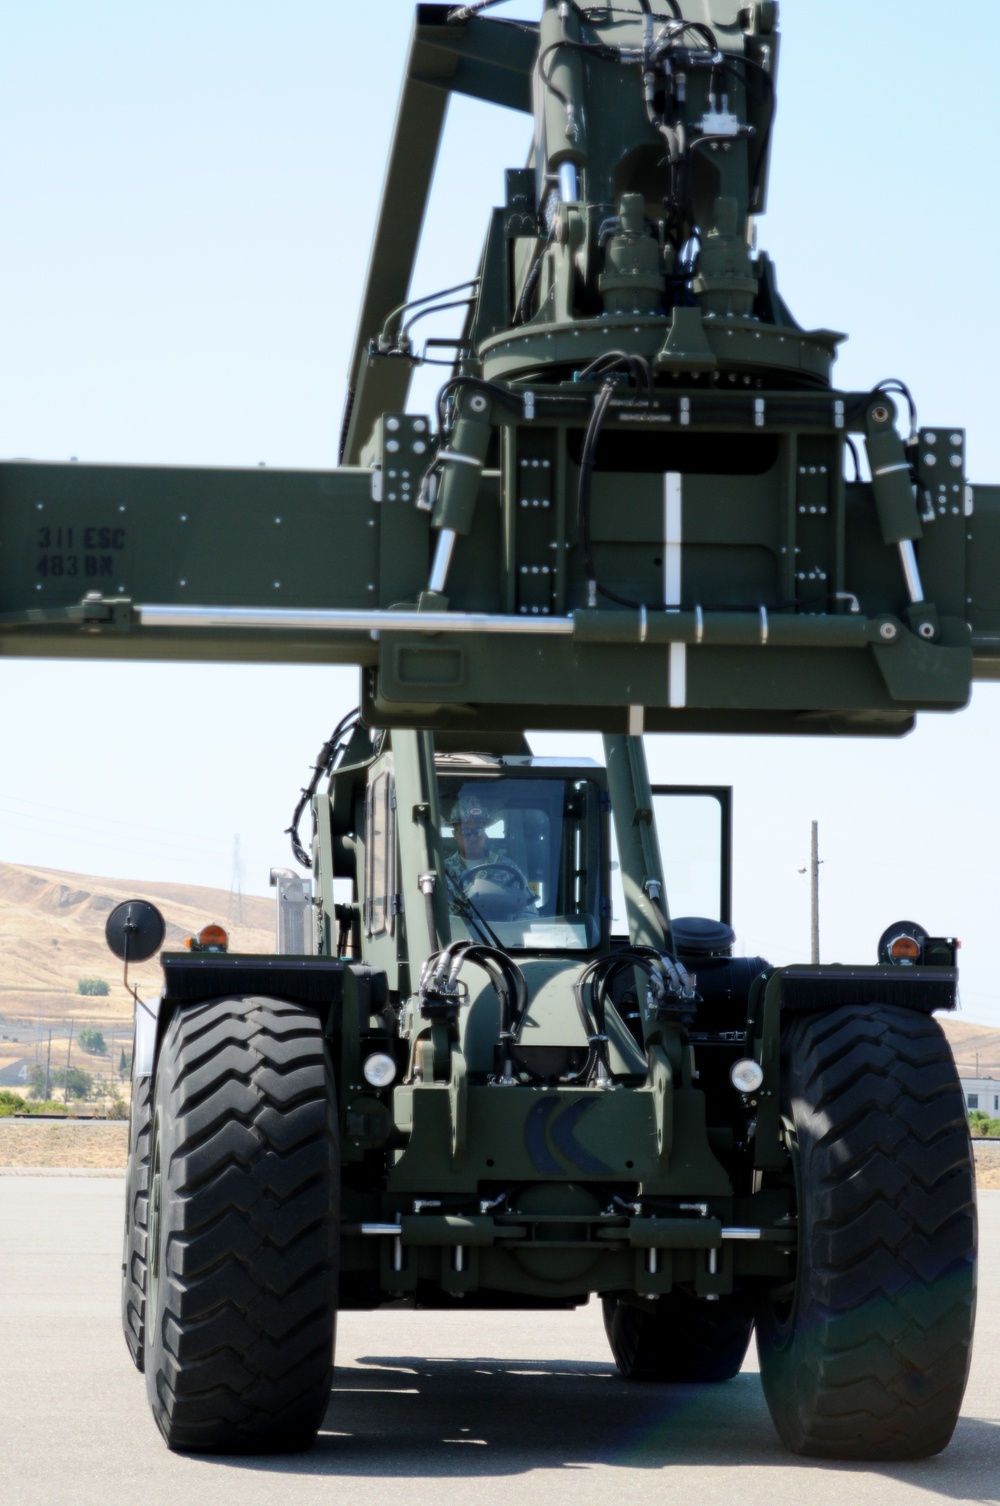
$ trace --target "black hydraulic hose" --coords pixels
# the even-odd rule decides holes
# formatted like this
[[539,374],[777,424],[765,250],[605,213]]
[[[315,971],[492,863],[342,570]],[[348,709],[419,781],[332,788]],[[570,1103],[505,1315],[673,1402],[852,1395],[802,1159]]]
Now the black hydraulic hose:
[[917,407],[911,391],[905,382],[897,378],[890,378],[882,381],[861,397],[848,411],[846,420],[850,421],[859,416],[875,398],[881,395],[901,395],[907,403],[911,427],[911,438],[915,436],[919,427]]
[[[767,123],[762,134],[753,175],[750,184],[750,208],[757,206],[761,181],[771,142],[777,111],[777,99],[774,79],[768,70],[755,60],[744,56],[723,63],[723,69],[748,88],[750,76],[756,76],[764,85],[769,96],[769,109]],[[738,71],[738,64],[748,71],[741,77]]]
[[412,310],[452,296],[468,289],[478,289],[480,279],[477,277],[451,287],[438,290],[431,294],[415,299],[410,299],[392,309],[384,320],[379,344],[388,344],[391,339],[389,332],[392,321]]
[[450,979],[453,984],[465,962],[479,966],[487,975],[500,1004],[501,1016],[500,1043],[505,1054],[504,1077],[508,1078],[514,1067],[535,1081],[544,1080],[544,1074],[539,1074],[519,1055],[517,1048],[528,1005],[528,989],[523,973],[505,951],[474,943],[462,942],[451,948],[454,958]]
[[[605,1080],[611,1080],[608,1039],[605,1030],[604,1003],[595,985],[608,960],[604,958],[590,964],[584,969],[574,984],[574,997],[588,1043],[588,1057],[584,1066],[576,1074],[569,1074],[568,1081],[589,1083],[599,1070],[603,1070]],[[585,994],[588,990],[590,995],[590,1007],[585,1000]]]
[[579,380],[584,381],[593,376],[608,374],[617,367],[625,366],[632,377],[638,392],[645,385],[648,406],[652,407],[655,401],[655,381],[650,363],[642,356],[618,350],[613,350],[604,353],[579,372]]
[[[579,545],[588,588],[587,607],[596,607],[598,593],[622,606],[638,609],[642,606],[598,584],[593,553],[591,531],[591,507],[592,485],[598,441],[615,391],[615,384],[608,375],[595,404],[586,433],[581,457],[577,501],[577,528]],[[609,363],[613,366],[626,365],[638,388],[645,383],[647,390],[647,403],[651,407],[656,394],[651,370],[644,360],[618,352],[609,352],[583,371],[582,376],[594,374]]]
[[447,398],[454,392],[464,388],[485,393],[502,404],[516,411],[520,409],[523,401],[508,389],[497,384],[474,376],[460,375],[445,383],[438,393],[436,406],[439,432],[444,435],[449,429],[446,407]]
[[544,249],[537,257],[530,270],[526,279],[517,311],[517,325],[525,325],[531,317],[531,307],[544,265]]
[[614,383],[609,379],[604,384],[598,397],[587,429],[581,458],[577,505],[577,525],[578,539],[588,587],[588,607],[596,607],[597,587],[596,572],[593,558],[590,522],[592,483],[597,443],[614,391]]
[[348,734],[354,730],[359,721],[359,708],[355,709],[343,718],[322,748],[313,767],[313,776],[301,792],[301,797],[295,808],[290,826],[284,833],[290,836],[293,855],[298,863],[311,871],[313,861],[300,842],[298,830],[303,812],[314,796],[323,777],[331,774],[339,755],[346,749]]
[[432,304],[419,310],[404,324],[397,338],[396,350],[402,349],[405,342],[409,340],[410,331],[416,323],[429,316],[461,307],[470,307],[476,305],[478,294],[473,297]]
[[472,0],[472,2],[459,7],[449,13],[447,20],[449,24],[459,24],[473,18],[479,13],[500,4],[505,3],[505,0]]

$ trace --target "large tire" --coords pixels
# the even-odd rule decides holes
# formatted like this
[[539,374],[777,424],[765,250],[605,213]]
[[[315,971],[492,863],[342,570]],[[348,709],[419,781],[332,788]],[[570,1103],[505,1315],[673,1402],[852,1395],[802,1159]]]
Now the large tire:
[[127,1174],[121,1300],[122,1327],[127,1347],[134,1364],[141,1373],[144,1369],[145,1315],[147,1284],[147,1224],[152,1115],[149,1077],[133,1079]]
[[876,1006],[794,1017],[782,1033],[783,1110],[798,1192],[799,1257],[795,1286],[767,1294],[757,1314],[757,1332],[763,1385],[771,1414],[784,1443],[796,1453],[825,1458],[887,1461],[930,1456],[947,1446],[955,1427],[968,1375],[975,1311],[976,1216],[973,1165],[964,1102],[948,1044],[935,1020],[904,1009]]
[[634,1381],[686,1384],[707,1384],[728,1381],[739,1373],[748,1350],[753,1324],[753,1306],[748,1298],[738,1293],[711,1303],[682,1292],[675,1292],[646,1305],[633,1305],[609,1295],[603,1298],[604,1325],[616,1365],[623,1377]]
[[319,1021],[310,1009],[264,998],[218,1000],[177,1010],[168,1027],[157,1068],[153,1116],[146,1375],[149,1400],[159,1428],[172,1450],[273,1454],[311,1446],[329,1401],[335,1330],[339,1229],[339,1160],[332,1075]]

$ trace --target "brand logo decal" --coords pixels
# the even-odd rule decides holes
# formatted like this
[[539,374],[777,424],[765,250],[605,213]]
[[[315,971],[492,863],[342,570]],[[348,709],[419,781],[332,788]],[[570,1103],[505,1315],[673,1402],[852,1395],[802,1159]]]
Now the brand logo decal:
[[565,1100],[557,1096],[540,1098],[531,1110],[525,1124],[525,1146],[535,1170],[541,1175],[564,1176],[567,1168],[553,1154],[553,1146],[571,1169],[591,1175],[613,1176],[613,1170],[587,1149],[576,1139],[576,1131],[582,1118],[597,1105],[598,1100],[592,1097],[575,1099],[563,1107]]

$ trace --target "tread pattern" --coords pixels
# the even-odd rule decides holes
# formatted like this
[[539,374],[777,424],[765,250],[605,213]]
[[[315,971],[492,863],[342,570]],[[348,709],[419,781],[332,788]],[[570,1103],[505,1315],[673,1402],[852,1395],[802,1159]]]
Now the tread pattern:
[[973,1165],[964,1101],[949,1048],[936,1020],[904,1009],[874,1005],[794,1018],[782,1032],[784,1111],[795,1127],[799,1161],[799,1270],[794,1300],[785,1308],[769,1297],[760,1308],[757,1326],[763,1386],[778,1432],[793,1451],[818,1457],[887,1460],[930,1456],[947,1446],[957,1421],[968,1375],[975,1313],[976,1216]]
[[168,1027],[158,1066],[155,1107],[156,1163],[160,1174],[159,1260],[146,1369],[149,1400],[162,1434],[173,1449],[238,1453],[287,1451],[311,1446],[328,1404],[333,1360],[339,1240],[339,1172],[332,1077],[317,1015],[306,1007],[262,998],[216,1000],[179,1010]]
[[122,1275],[121,1311],[123,1334],[133,1363],[141,1373],[144,1368],[145,1346],[145,1312],[147,1285],[147,1228],[152,1116],[150,1078],[133,1079],[130,1119],[130,1133]]
[[683,1384],[719,1383],[733,1378],[741,1369],[750,1341],[753,1324],[753,1306],[747,1297],[738,1293],[710,1303],[678,1291],[639,1307],[607,1295],[603,1298],[604,1326],[619,1373],[629,1380]]

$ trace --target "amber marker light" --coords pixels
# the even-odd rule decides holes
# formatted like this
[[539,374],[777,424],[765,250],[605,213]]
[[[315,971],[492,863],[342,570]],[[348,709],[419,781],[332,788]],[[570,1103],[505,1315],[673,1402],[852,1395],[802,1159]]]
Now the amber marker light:
[[907,935],[900,935],[889,944],[889,953],[891,960],[895,963],[915,963],[920,960],[921,952],[921,947],[916,939]]
[[198,944],[199,948],[227,951],[229,939],[227,932],[221,927],[215,924],[210,924],[203,928],[198,937]]

